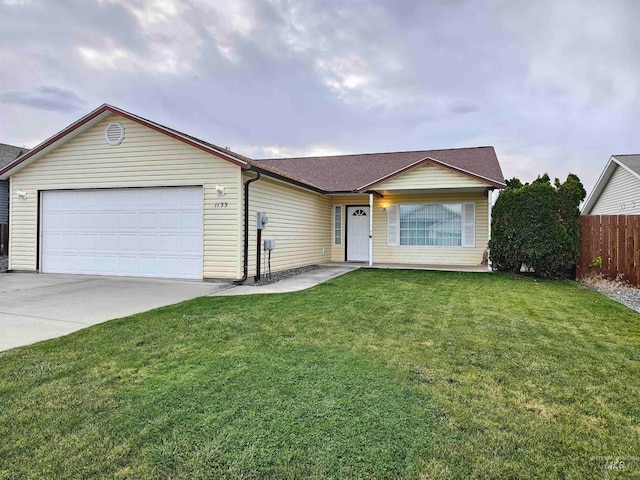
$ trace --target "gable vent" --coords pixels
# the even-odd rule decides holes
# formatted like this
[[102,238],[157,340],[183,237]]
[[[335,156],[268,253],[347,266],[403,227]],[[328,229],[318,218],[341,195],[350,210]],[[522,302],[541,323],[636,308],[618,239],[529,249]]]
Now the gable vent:
[[118,145],[122,142],[124,138],[125,130],[124,126],[119,122],[112,122],[106,127],[105,132],[105,139],[109,145]]

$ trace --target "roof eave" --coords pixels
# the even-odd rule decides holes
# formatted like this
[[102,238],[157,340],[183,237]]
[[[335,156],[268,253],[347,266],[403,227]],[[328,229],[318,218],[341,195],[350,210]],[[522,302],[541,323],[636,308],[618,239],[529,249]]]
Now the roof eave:
[[331,193],[325,190],[307,183],[287,177],[286,175],[280,174],[253,164],[248,167],[250,170],[258,172],[265,175],[302,188],[318,193],[324,194]]

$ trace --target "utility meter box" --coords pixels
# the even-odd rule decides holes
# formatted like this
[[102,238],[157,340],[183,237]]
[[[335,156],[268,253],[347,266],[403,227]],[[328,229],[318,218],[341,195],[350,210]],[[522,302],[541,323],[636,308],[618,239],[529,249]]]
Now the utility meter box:
[[266,251],[270,251],[274,249],[275,247],[275,240],[264,240],[264,250]]
[[265,229],[268,222],[268,218],[266,212],[257,212],[257,229],[260,230]]

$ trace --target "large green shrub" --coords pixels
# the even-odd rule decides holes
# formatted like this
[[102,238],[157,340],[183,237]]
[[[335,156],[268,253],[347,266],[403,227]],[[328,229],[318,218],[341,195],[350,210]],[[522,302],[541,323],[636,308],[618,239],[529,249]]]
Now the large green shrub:
[[552,186],[549,176],[545,174],[530,184],[523,184],[516,178],[507,181],[507,188],[501,192],[493,208],[491,225],[490,256],[494,270],[518,273],[525,266],[536,274],[543,277],[555,277],[569,275],[575,266],[578,253],[578,236],[579,204],[587,194],[577,175],[570,174],[563,184],[557,178]]

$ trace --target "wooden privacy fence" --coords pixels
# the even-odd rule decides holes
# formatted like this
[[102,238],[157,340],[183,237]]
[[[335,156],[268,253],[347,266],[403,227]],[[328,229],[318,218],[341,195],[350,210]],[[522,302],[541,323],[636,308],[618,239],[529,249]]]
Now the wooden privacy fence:
[[632,285],[640,286],[640,215],[589,215],[580,217],[580,236],[579,245],[580,251],[577,263],[576,274],[577,279],[585,278],[595,274],[613,280],[619,279]]

